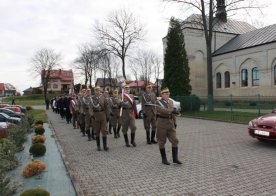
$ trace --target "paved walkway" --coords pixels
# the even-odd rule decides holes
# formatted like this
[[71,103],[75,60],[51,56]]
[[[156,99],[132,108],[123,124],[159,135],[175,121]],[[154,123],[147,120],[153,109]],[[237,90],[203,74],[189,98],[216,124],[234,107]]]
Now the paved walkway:
[[[256,140],[249,137],[247,133],[247,126],[243,125],[186,118],[178,118],[178,123],[177,134],[180,140],[179,149],[180,147],[179,158],[184,163],[181,166],[173,164],[169,166],[161,164],[160,154],[157,145],[147,145],[145,139],[145,133],[141,120],[136,120],[137,130],[137,147],[125,148],[123,138],[115,139],[110,135],[108,137],[109,152],[100,151],[96,151],[96,141],[88,142],[86,137],[81,137],[80,131],[67,124],[56,114],[51,111],[46,111],[54,128],[59,142],[63,150],[63,155],[66,161],[72,179],[79,195],[176,195],[180,195],[195,196],[200,195],[207,196],[254,195],[259,196],[272,195],[276,195],[276,145],[269,143],[261,143]],[[171,145],[167,142],[166,149],[168,158],[172,163],[171,156]]]

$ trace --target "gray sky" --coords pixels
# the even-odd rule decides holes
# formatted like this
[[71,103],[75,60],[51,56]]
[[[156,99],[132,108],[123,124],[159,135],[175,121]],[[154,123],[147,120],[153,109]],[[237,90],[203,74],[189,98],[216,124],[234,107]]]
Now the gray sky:
[[[107,18],[111,11],[121,8],[124,8],[134,13],[141,23],[145,25],[146,34],[144,46],[152,50],[161,55],[163,50],[162,43],[162,38],[166,35],[168,27],[168,21],[171,16],[183,19],[189,15],[191,11],[184,11],[179,4],[172,4],[164,3],[160,0],[41,0],[0,0],[0,25],[1,29],[0,34],[0,82],[11,83],[20,91],[24,90],[29,87],[39,85],[39,80],[30,74],[31,59],[36,51],[45,47],[51,48],[62,55],[62,67],[66,69],[70,69],[73,61],[78,55],[78,46],[84,43],[89,42],[93,39],[93,25],[95,21],[102,22]],[[257,20],[265,26],[276,23],[276,0],[255,0],[266,3],[267,7],[263,9],[263,15],[254,11],[251,19],[245,15],[237,15],[232,17],[242,20],[246,20],[251,23]]]

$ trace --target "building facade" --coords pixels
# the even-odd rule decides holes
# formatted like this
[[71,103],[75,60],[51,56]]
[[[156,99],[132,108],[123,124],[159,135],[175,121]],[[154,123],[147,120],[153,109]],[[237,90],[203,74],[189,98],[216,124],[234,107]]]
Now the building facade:
[[74,79],[73,73],[71,69],[69,70],[64,70],[58,69],[60,70],[51,70],[50,72],[50,76],[48,84],[47,91],[49,93],[68,93],[73,89]]

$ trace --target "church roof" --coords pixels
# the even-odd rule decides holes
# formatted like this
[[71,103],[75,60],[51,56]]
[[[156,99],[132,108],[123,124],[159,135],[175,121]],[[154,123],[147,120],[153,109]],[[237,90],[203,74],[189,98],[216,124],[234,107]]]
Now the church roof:
[[[251,25],[246,22],[229,19],[227,19],[227,22],[223,22],[219,20],[216,18],[214,18],[213,27],[213,31],[225,33],[236,34],[242,34],[256,29],[255,27]],[[183,28],[188,28],[203,29],[202,23],[202,19],[201,15],[197,14],[193,14],[183,21]],[[208,22],[208,17],[207,19],[207,24]]]
[[276,24],[274,24],[266,27],[251,31],[244,34],[238,35],[224,45],[213,53],[213,56],[219,55],[232,52],[239,50],[257,46],[266,44],[276,42]]

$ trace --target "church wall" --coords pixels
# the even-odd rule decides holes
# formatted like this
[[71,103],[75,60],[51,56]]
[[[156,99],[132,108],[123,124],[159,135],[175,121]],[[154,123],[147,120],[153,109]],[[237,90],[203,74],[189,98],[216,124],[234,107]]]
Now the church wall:
[[[214,96],[228,96],[231,94],[234,96],[255,96],[259,94],[262,96],[276,96],[276,85],[274,85],[274,74],[273,68],[276,63],[276,43],[272,43],[264,45],[246,49],[230,53],[217,56],[213,57],[213,72],[214,92]],[[222,88],[216,88],[216,73],[219,72],[224,73],[227,69],[230,73],[230,88],[224,88],[224,75],[222,74]],[[252,70],[255,66],[259,68],[259,86],[252,86]],[[248,86],[244,87],[242,86],[241,77],[241,69],[248,69]]]

